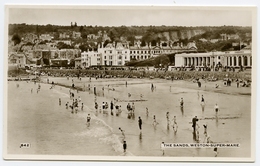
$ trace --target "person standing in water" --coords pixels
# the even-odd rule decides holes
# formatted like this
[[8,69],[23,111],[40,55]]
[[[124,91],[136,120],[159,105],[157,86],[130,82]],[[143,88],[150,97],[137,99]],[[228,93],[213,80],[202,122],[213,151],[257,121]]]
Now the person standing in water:
[[139,115],[138,126],[139,124],[139,129],[142,130],[142,120],[140,116]]
[[167,125],[167,129],[169,126],[169,112],[167,112],[166,115]]
[[196,115],[192,120],[193,133],[194,132],[195,134],[196,128],[196,124],[198,120]]
[[90,127],[90,121],[91,119],[90,114],[88,114],[87,119],[87,127]]
[[124,141],[123,146],[124,154],[126,152],[127,146],[126,141]]
[[217,116],[219,109],[219,107],[217,103],[216,103],[214,107],[215,113],[216,111],[216,116]]
[[161,144],[162,155],[166,154],[165,153],[165,146],[163,141]]
[[183,115],[183,109],[184,111],[183,106],[184,108],[184,103],[183,98],[181,98],[180,105],[180,109]]
[[154,114],[153,121],[153,125],[155,129],[158,124],[159,124],[156,120],[156,116]]
[[111,112],[112,117],[113,115],[113,111],[114,105],[112,101],[111,100],[110,106]]
[[94,84],[94,95],[96,95],[96,88]]
[[84,108],[84,104],[82,103],[81,110],[82,112]]
[[203,100],[201,103],[202,113],[204,113],[205,106],[205,102]]
[[178,124],[177,126],[176,116],[174,116],[173,121],[173,129],[176,133],[177,132]]
[[201,102],[205,102],[204,97],[202,94]]
[[148,117],[149,116],[149,112],[147,106],[146,108],[146,116]]

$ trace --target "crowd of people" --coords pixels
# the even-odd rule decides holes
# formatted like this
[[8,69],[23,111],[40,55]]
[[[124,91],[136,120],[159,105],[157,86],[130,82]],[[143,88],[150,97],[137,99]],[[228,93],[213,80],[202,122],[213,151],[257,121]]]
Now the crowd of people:
[[[93,92],[94,98],[94,109],[96,114],[102,114],[106,116],[121,116],[121,113],[125,110],[127,114],[127,119],[131,120],[135,120],[135,111],[137,110],[134,102],[127,104],[125,109],[121,106],[119,99],[114,98],[113,101],[107,102],[109,101],[103,101],[98,104],[97,97],[98,97],[97,88],[95,85],[91,88],[90,83],[86,89],[85,84],[83,90],[89,91],[89,93]],[[78,94],[78,90],[76,89],[74,80],[71,78],[72,85],[69,91],[69,101],[66,101],[65,108],[68,109],[70,108],[72,114],[76,114],[80,111],[84,111],[84,104],[81,98]],[[196,116],[194,116],[191,121],[192,125],[193,140],[199,143],[201,142],[206,143],[212,143],[211,138],[208,133],[208,126],[206,123],[202,124],[204,130],[203,134],[205,139],[201,139],[199,129],[200,129],[199,118]],[[170,130],[171,127],[176,135],[179,128],[177,121],[177,117],[175,114],[171,120],[170,116],[170,112],[166,112],[166,118],[167,130]],[[119,129],[123,138],[123,151],[126,152],[127,145],[126,144],[126,135],[124,130],[120,126]],[[200,104],[203,113],[205,111],[205,107],[206,103],[203,95],[200,95],[198,91],[198,99],[200,99]],[[141,116],[138,116],[137,125],[140,131],[140,139],[142,139],[142,135],[143,121]],[[152,118],[151,124],[155,130],[160,123],[156,120],[156,115],[152,115],[153,119]],[[180,110],[183,115],[184,109],[184,99],[180,97]],[[86,123],[87,127],[90,127],[91,121],[91,116],[89,113],[86,119]],[[217,119],[219,108],[217,102],[214,107]],[[55,84],[47,79],[47,83],[51,85],[50,89],[55,88]],[[156,88],[155,84],[151,84],[151,91],[153,92]],[[148,107],[145,107],[145,113],[148,118],[149,114]],[[41,87],[40,83],[38,84],[37,93],[40,91]],[[59,98],[58,103],[61,107],[62,103],[61,98]],[[161,144],[163,155],[165,154],[165,149]],[[214,148],[215,156],[217,156],[217,149]],[[108,89],[112,90],[115,88],[112,88],[107,85]],[[131,94],[128,92],[128,98],[131,98]],[[102,91],[104,97],[104,86],[101,91]],[[140,97],[142,100],[143,95],[140,93]],[[125,86],[129,86],[126,81]],[[17,88],[19,88],[19,84],[17,84]],[[33,93],[32,90],[31,88],[31,93]],[[170,89],[171,92],[171,86]]]

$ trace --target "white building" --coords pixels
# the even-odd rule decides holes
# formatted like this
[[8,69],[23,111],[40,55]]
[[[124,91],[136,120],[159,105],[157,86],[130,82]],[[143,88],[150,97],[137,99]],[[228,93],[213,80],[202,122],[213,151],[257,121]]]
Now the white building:
[[71,46],[71,40],[55,40],[54,42],[57,44],[60,42]]
[[170,41],[164,44],[166,44],[164,47],[162,41],[161,43],[157,43],[156,46],[151,46],[151,43],[144,45],[146,46],[141,47],[141,42],[139,41],[134,44],[134,46],[130,47],[130,58],[132,59],[139,60],[143,60],[147,59],[161,55],[172,54],[178,52],[187,52],[197,50],[197,48],[195,42],[191,42],[186,45],[188,46],[183,46],[183,44],[181,43],[177,43],[177,45],[173,45],[173,42]]
[[109,43],[104,47],[103,48],[103,43],[100,45],[98,45],[98,53],[101,54],[102,58],[101,61],[101,65],[114,66],[121,66],[125,64],[126,62],[130,61],[130,51],[127,43],[123,43],[117,42],[119,43],[112,42],[114,43]]
[[96,51],[91,51],[85,52],[85,51],[81,53],[81,67],[84,68],[92,66],[101,65],[101,54]]
[[251,50],[242,50],[238,51],[234,51],[218,52],[198,53],[190,53],[176,54],[175,57],[175,67],[189,67],[193,65],[196,67],[216,67],[216,65],[220,65],[224,67],[226,66],[229,67],[241,67],[239,66],[247,67],[251,67],[252,65],[252,55]]
[[40,40],[45,41],[51,41],[54,37],[49,34],[41,34],[39,37]]
[[25,67],[26,63],[26,59],[25,55],[21,53],[19,54],[15,52],[14,52],[10,54],[8,58],[8,64],[11,65],[15,65],[20,68],[21,68]]

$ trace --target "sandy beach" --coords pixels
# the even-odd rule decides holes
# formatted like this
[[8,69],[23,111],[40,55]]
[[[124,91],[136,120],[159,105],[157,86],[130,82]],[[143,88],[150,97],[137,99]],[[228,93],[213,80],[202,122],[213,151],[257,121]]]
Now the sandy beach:
[[[119,156],[123,155],[136,156],[162,156],[160,145],[162,141],[169,143],[191,143],[195,142],[193,139],[191,119],[196,115],[199,119],[198,123],[199,125],[200,140],[202,143],[204,138],[203,131],[203,125],[207,123],[208,129],[208,133],[212,141],[216,143],[239,143],[241,148],[222,148],[218,149],[219,157],[250,157],[251,137],[251,88],[241,87],[237,89],[234,82],[231,87],[225,87],[221,81],[202,83],[202,87],[198,88],[196,83],[189,81],[174,81],[159,79],[131,79],[127,78],[95,79],[83,78],[80,80],[73,77],[73,82],[75,86],[85,89],[85,91],[74,92],[77,99],[80,96],[84,105],[84,110],[80,111],[76,114],[71,114],[70,109],[65,109],[65,102],[71,102],[69,95],[69,89],[63,86],[72,86],[72,79],[53,77],[48,78],[50,82],[53,81],[61,85],[50,90],[51,84],[47,84],[47,77],[43,77],[40,92],[36,92],[38,85],[31,82],[19,82],[19,88],[15,87],[18,82],[8,82],[8,153],[13,154],[36,154],[71,155],[82,155]],[[167,148],[164,156],[175,157],[214,157],[213,148]],[[109,102],[118,100],[117,104],[122,105],[122,113],[118,116],[105,115],[99,112],[97,114],[94,108],[95,95],[92,92],[95,85],[97,94],[96,100],[100,107],[103,102]],[[177,116],[178,130],[175,134],[170,124],[169,130],[167,127],[166,112],[170,113],[170,120]],[[126,104],[134,102],[135,106],[135,119],[128,119],[127,115]],[[125,130],[125,139],[127,143],[127,153],[123,154],[122,143],[122,136],[119,127]],[[91,115],[91,125],[88,129],[86,126],[86,117],[89,112]],[[31,144],[31,148],[25,149],[19,148],[20,144],[25,142]],[[143,128],[141,134],[138,125],[138,119],[139,115],[143,121]],[[215,118],[214,104],[218,103],[219,107],[218,119]],[[205,109],[203,113],[201,110],[201,95],[203,95],[205,100]],[[184,98],[184,110],[182,114],[179,106],[180,98]],[[154,129],[153,122],[153,115],[156,115],[156,119],[159,124]],[[151,92],[151,84],[155,85],[155,89]],[[149,117],[146,116],[146,106],[149,111]],[[216,83],[220,85],[219,89],[214,88]],[[61,98],[62,103],[59,107],[59,98]],[[127,95],[131,92],[131,98]]]

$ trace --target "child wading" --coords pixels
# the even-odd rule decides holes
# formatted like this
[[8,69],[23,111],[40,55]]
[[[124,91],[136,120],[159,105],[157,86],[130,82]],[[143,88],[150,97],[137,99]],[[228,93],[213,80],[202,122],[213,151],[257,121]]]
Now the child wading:
[[87,127],[90,127],[90,121],[91,119],[90,114],[88,114],[87,119]]

